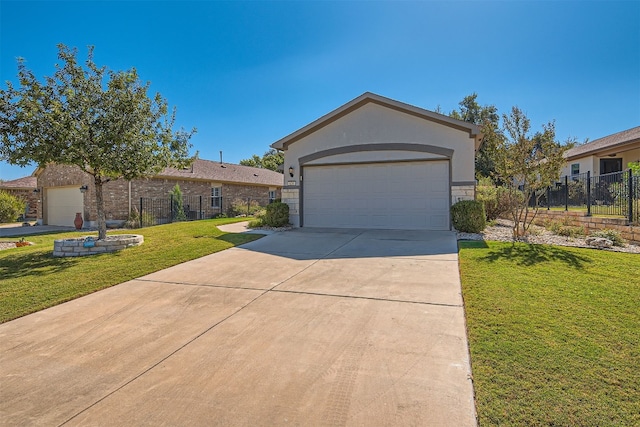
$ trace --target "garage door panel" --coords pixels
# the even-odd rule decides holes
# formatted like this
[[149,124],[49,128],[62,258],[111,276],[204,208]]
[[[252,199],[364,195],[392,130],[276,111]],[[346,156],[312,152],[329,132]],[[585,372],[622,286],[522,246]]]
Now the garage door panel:
[[80,191],[78,186],[70,187],[51,188],[47,189],[47,225],[70,226],[74,226],[74,220],[77,212],[83,212],[83,195]]
[[316,227],[418,229],[449,230],[449,166],[447,161],[426,162],[387,163],[329,166],[309,166],[305,168],[303,203],[304,226]]

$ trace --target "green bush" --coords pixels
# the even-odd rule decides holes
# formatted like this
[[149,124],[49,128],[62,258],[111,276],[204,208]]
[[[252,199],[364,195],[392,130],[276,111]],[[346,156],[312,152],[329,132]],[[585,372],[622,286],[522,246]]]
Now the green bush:
[[[133,207],[130,212],[129,216],[124,224],[124,228],[132,229],[136,228],[140,228],[140,215],[138,209],[135,207]],[[144,211],[142,215],[142,226],[144,227],[156,225],[157,222],[155,217],[149,212]]]
[[493,221],[502,215],[510,211],[510,206],[507,191],[504,187],[496,187],[493,183],[490,178],[481,178],[476,188],[476,199],[482,203],[484,207],[487,221]]
[[173,221],[183,221],[188,220],[184,211],[183,200],[183,194],[178,184],[176,184],[170,193],[171,196],[172,206]]
[[483,204],[479,201],[473,200],[463,200],[454,204],[451,208],[451,216],[454,228],[460,232],[477,233],[483,231],[486,226],[486,217]]
[[269,204],[266,208],[266,212],[263,218],[264,224],[271,227],[281,227],[287,225],[289,221],[289,207],[287,204],[280,202],[276,202]]
[[561,236],[574,238],[586,235],[584,228],[579,226],[562,225],[556,230],[558,231],[554,233]]
[[264,224],[262,219],[261,218],[257,218],[257,219],[250,221],[249,220],[248,227],[251,228],[258,228],[263,226]]
[[254,216],[259,210],[263,209],[257,200],[250,200],[248,201],[245,199],[238,198],[233,200],[231,204],[227,207],[226,212],[226,216],[231,218],[241,216]]
[[5,191],[0,190],[0,223],[12,222],[16,221],[19,216],[24,213],[26,204],[22,199],[12,195]]
[[595,237],[605,238],[611,240],[614,246],[624,246],[625,241],[617,230],[609,229],[603,229],[603,230],[592,232],[590,236]]

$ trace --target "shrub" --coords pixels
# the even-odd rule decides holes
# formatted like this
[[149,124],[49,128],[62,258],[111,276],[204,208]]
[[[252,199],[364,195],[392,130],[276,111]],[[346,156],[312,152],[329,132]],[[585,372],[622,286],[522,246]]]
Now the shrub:
[[264,209],[260,205],[257,200],[251,200],[247,201],[239,198],[233,200],[227,208],[226,212],[226,216],[231,218],[241,216],[252,216],[256,214],[259,210]]
[[170,193],[171,197],[172,207],[173,221],[183,221],[188,220],[184,211],[183,200],[183,195],[181,190],[178,184],[176,184]]
[[266,208],[266,212],[263,219],[264,224],[271,227],[281,227],[288,224],[289,220],[289,207],[287,204],[280,202],[276,202],[269,204]]
[[476,188],[476,199],[482,203],[484,207],[487,221],[493,221],[509,211],[510,209],[509,201],[504,187],[496,187],[493,183],[490,178],[481,178]]
[[250,221],[249,220],[248,227],[251,228],[258,228],[264,226],[263,221],[261,218],[257,218],[257,219]]
[[624,246],[625,241],[617,230],[609,229],[605,229],[597,231],[591,233],[591,237],[597,237],[604,238],[608,239],[612,241],[614,246]]
[[[133,206],[128,217],[124,224],[124,228],[128,228],[131,229],[140,227],[140,215],[138,209]],[[145,211],[142,215],[142,226],[151,226],[156,225],[156,220],[154,216],[150,213]]]
[[479,233],[486,227],[486,217],[483,204],[481,202],[474,200],[463,200],[454,204],[451,208],[451,215],[454,228],[460,232]]
[[26,204],[23,200],[5,191],[0,190],[0,223],[10,222],[14,222],[20,215],[24,213],[25,208]]
[[561,225],[555,234],[557,234],[561,236],[574,238],[576,237],[583,236],[586,234],[583,227],[577,226],[575,226]]

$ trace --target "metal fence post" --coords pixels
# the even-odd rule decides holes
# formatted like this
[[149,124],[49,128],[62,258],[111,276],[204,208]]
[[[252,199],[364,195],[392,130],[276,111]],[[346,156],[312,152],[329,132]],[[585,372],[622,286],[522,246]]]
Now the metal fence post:
[[142,216],[143,210],[143,199],[141,196],[140,201],[139,219],[140,224],[140,228],[144,227],[143,226],[143,214]]
[[590,171],[587,171],[587,215],[585,216],[591,216],[591,176]]
[[633,220],[633,201],[634,197],[633,186],[633,176],[632,171],[630,168],[628,171],[628,221],[631,223]]
[[247,217],[249,216],[250,206],[250,199],[251,198],[247,197]]
[[202,195],[200,195],[199,198],[199,209],[197,217],[200,219],[203,219],[202,204]]
[[549,185],[547,188],[546,195],[547,193],[547,210],[550,210],[550,202],[551,204],[550,198],[551,190]]
[[565,175],[564,191],[565,201],[565,211],[568,211],[568,197],[569,193],[568,188],[568,175]]

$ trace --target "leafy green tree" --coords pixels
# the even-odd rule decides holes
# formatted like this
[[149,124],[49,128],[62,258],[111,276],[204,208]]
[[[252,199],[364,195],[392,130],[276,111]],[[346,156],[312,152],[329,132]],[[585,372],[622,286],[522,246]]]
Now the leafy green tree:
[[275,171],[278,171],[278,167],[284,164],[284,153],[276,150],[272,148],[269,150],[261,157],[255,154],[250,158],[241,160],[240,163],[241,165],[254,167],[267,169]]
[[4,223],[13,222],[25,211],[26,202],[20,198],[17,197],[5,191],[0,190],[0,223]]
[[52,162],[76,166],[94,178],[100,240],[106,238],[106,226],[103,193],[103,185],[110,180],[121,178],[129,180],[156,174],[167,166],[184,167],[194,159],[189,157],[189,140],[195,130],[174,132],[175,110],[169,115],[166,100],[158,93],[151,98],[147,94],[150,84],[141,82],[135,68],[125,71],[112,71],[93,63],[93,47],[89,47],[87,59],[83,67],[76,59],[77,51],[60,44],[58,56],[63,65],[57,64],[55,74],[40,81],[26,67],[23,59],[18,60],[19,88],[7,81],[7,88],[0,90],[0,159],[22,166],[34,162],[42,166]]
[[476,175],[479,177],[493,177],[495,170],[494,158],[496,150],[501,141],[504,137],[499,125],[500,118],[497,108],[493,105],[489,105],[481,106],[477,101],[477,94],[474,93],[465,97],[459,104],[459,109],[451,112],[449,117],[479,125],[483,134],[483,139],[482,144],[476,155],[475,161]]
[[[514,223],[513,234],[515,238],[526,235],[537,213],[540,198],[544,195],[546,188],[556,182],[565,161],[563,155],[568,145],[562,145],[555,140],[555,125],[553,121],[543,126],[543,130],[530,135],[530,121],[518,107],[513,107],[509,115],[503,115],[503,132],[508,137],[499,139],[494,158],[495,166],[495,174],[500,181],[505,183],[511,218]],[[535,200],[534,208],[529,206],[530,200]]]
[[186,215],[184,211],[183,198],[183,194],[178,184],[176,184],[170,193],[172,197],[171,198],[173,206],[172,205],[173,217],[173,221],[184,221],[187,219]]

